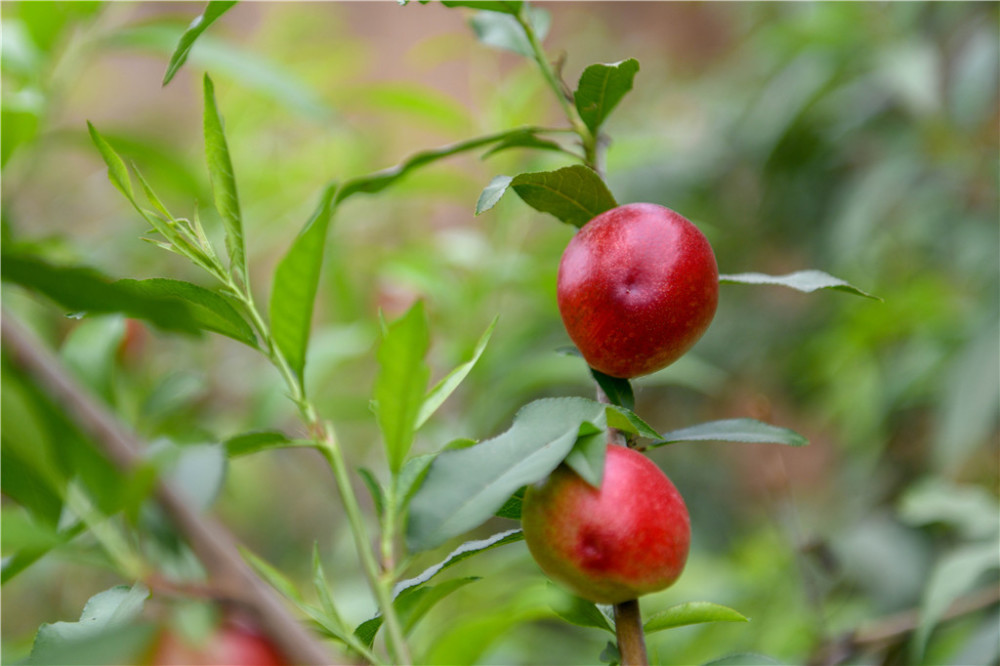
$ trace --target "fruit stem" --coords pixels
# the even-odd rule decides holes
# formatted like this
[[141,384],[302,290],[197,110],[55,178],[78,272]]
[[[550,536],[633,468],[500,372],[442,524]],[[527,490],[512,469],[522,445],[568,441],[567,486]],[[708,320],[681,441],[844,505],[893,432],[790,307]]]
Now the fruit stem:
[[648,660],[639,605],[637,598],[614,605],[615,626],[622,666],[648,666]]

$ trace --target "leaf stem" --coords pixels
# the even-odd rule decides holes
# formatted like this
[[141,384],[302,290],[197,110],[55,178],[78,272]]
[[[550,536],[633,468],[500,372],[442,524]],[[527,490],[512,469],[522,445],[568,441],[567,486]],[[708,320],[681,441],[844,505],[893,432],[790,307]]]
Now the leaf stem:
[[622,666],[647,666],[648,662],[640,611],[638,600],[634,599],[614,605],[614,612],[617,637]]

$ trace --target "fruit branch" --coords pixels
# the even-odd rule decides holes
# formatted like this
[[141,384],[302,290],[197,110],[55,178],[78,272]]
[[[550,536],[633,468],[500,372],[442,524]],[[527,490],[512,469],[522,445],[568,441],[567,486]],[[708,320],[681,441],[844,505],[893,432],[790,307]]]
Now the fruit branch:
[[[191,547],[215,584],[229,597],[242,603],[255,614],[262,627],[287,658],[294,663],[319,665],[329,663],[329,656],[323,646],[292,616],[271,587],[255,574],[239,553],[234,537],[224,526],[193,509],[172,487],[160,480],[153,489],[156,500]],[[3,346],[14,362],[33,378],[55,401],[62,405],[84,432],[90,436],[111,462],[127,474],[141,462],[142,445],[139,439],[106,408],[93,399],[62,366],[52,353],[47,350],[8,312],[4,311],[0,325]]]
[[640,611],[638,600],[634,599],[614,605],[615,626],[622,666],[646,666],[648,662]]

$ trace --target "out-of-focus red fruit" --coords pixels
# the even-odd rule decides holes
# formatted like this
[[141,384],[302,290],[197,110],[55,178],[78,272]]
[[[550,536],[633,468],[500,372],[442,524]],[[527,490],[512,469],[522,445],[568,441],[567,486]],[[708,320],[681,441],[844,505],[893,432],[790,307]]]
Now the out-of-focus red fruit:
[[522,523],[525,540],[533,557],[547,575],[581,597],[597,603],[616,604],[667,588],[678,578],[686,562],[690,543],[689,515],[681,496],[667,476],[645,455],[622,446],[610,445],[607,450],[604,478],[600,489],[593,488],[566,465],[559,466],[542,484],[529,486],[523,499]]
[[166,629],[157,637],[149,662],[150,666],[289,666],[290,664],[277,650],[267,637],[255,630],[241,624],[227,622],[201,644],[189,644],[184,638]]
[[656,372],[677,360],[702,336],[714,317],[718,298],[718,269],[712,248],[702,233],[691,222],[675,212],[657,204],[627,204],[602,213],[584,225],[568,244],[560,263],[557,288],[559,310],[570,337],[591,367],[613,377],[630,378]]

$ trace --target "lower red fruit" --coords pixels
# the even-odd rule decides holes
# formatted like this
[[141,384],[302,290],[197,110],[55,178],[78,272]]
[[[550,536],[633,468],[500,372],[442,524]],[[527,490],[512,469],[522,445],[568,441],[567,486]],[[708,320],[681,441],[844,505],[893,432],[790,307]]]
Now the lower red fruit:
[[267,637],[242,623],[228,622],[201,643],[191,643],[178,634],[165,630],[157,637],[149,663],[153,666],[288,666],[289,662],[281,655]]
[[692,223],[672,210],[653,204],[628,204],[606,211],[585,224],[569,243],[560,262],[557,289],[559,310],[570,337],[591,367],[613,377],[629,378],[652,373],[679,359],[704,333],[715,315],[718,297],[718,269],[712,248],[702,233]]
[[547,575],[579,596],[597,603],[616,604],[667,588],[678,578],[685,564],[690,544],[690,525],[688,512],[680,494],[665,474],[645,455],[622,446],[612,445],[607,448],[604,477],[600,489],[593,488],[567,466],[560,466],[542,484],[528,487],[523,501],[522,522],[525,540],[533,557]]

